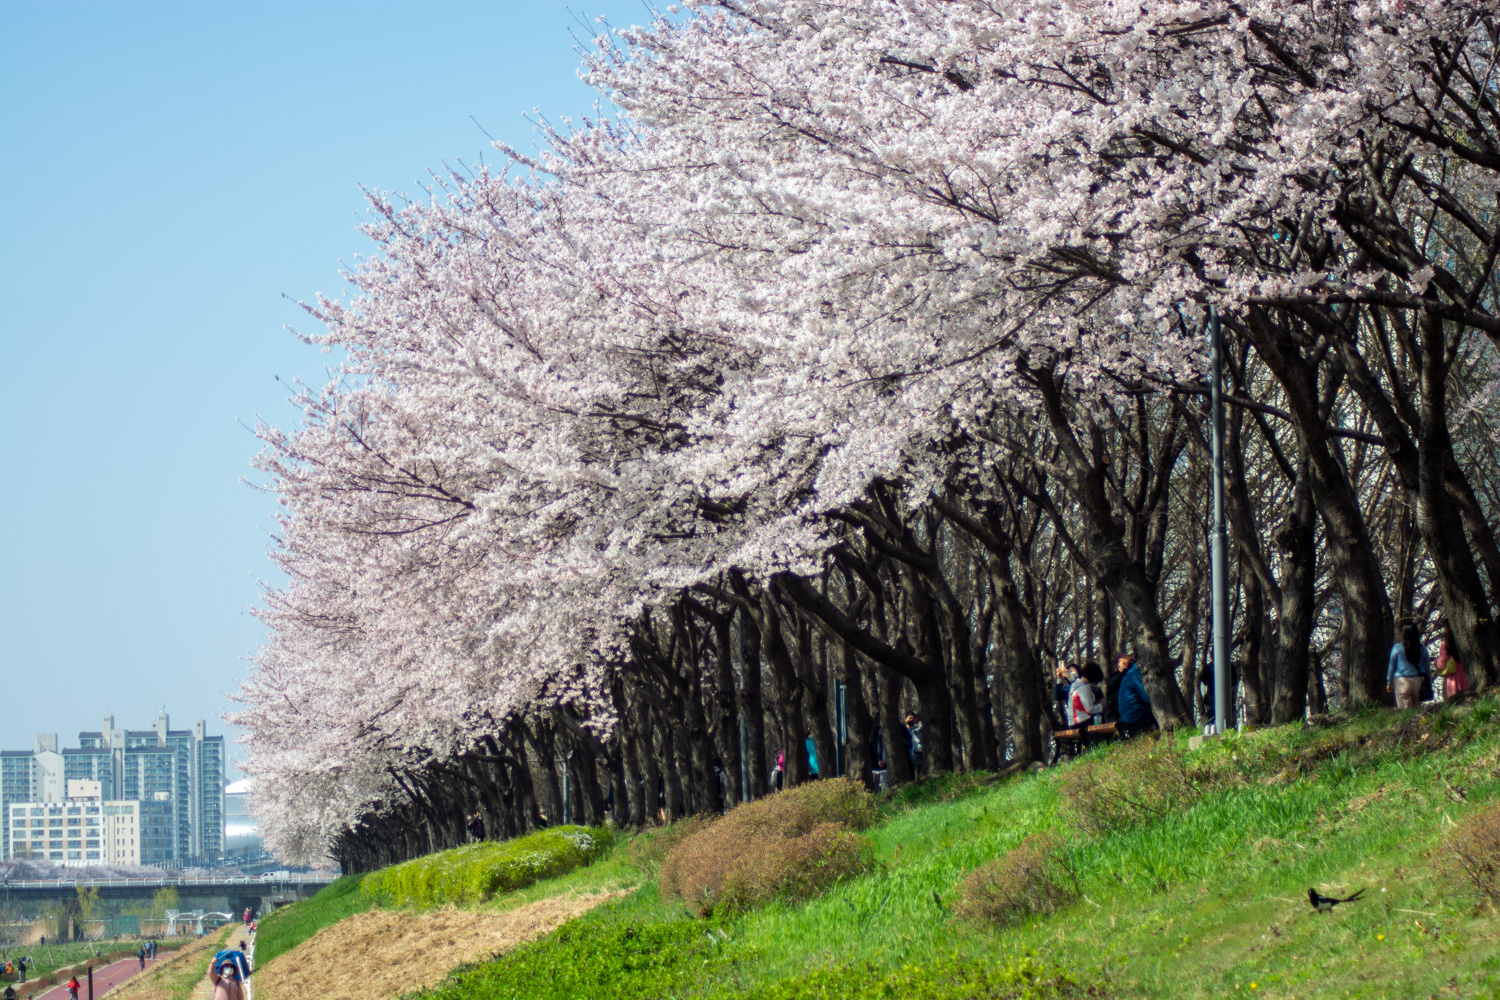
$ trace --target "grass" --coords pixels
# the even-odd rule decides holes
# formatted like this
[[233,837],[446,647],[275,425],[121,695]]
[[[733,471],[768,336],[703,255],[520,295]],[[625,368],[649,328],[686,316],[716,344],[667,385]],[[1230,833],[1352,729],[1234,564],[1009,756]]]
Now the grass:
[[349,916],[369,910],[376,902],[361,890],[361,876],[343,876],[310,897],[279,908],[259,920],[256,944],[256,965],[263,965],[325,928]]
[[[563,968],[595,995],[632,996],[631,934],[662,934],[667,943],[651,951],[660,997],[853,997],[855,986],[899,994],[902,969],[921,968],[932,980],[1032,961],[1043,980],[1059,967],[1074,981],[1120,997],[1355,998],[1500,995],[1500,918],[1447,875],[1441,839],[1454,822],[1500,801],[1500,727],[1492,697],[1421,716],[1374,710],[1329,728],[1286,727],[1227,737],[1187,755],[1198,796],[1178,812],[1131,826],[1091,834],[1077,824],[1060,794],[1059,780],[1071,769],[1110,759],[1113,749],[1101,749],[1066,767],[997,781],[985,775],[947,777],[902,790],[883,803],[880,822],[867,832],[878,868],[802,905],[773,904],[735,919],[695,921],[677,901],[663,900],[649,881],[629,896],[591,912],[570,929],[489,965],[463,970],[428,996],[504,997],[506,976],[535,963]],[[963,876],[1042,830],[1058,836],[1081,885],[1078,903],[1002,930],[953,916]],[[1365,887],[1365,899],[1320,916],[1305,901],[1308,886],[1339,894]],[[1023,996],[988,987],[972,996]],[[554,995],[533,977],[537,1000]]]
[[605,827],[560,826],[504,842],[483,841],[420,857],[370,873],[361,880],[363,893],[387,905],[434,907],[481,902],[572,871],[590,864],[610,851],[615,840],[612,832]]

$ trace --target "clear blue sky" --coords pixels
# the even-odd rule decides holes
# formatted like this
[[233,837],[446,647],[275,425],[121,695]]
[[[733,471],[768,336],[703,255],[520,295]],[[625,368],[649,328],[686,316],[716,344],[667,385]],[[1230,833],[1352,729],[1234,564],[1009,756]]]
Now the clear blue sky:
[[109,711],[126,727],[145,727],[164,704],[178,725],[204,716],[214,732],[262,631],[247,611],[273,569],[266,556],[274,500],[241,485],[257,443],[240,423],[296,421],[275,376],[321,382],[328,357],[287,334],[285,324],[307,325],[293,301],[344,290],[338,267],[369,248],[356,228],[364,211],[358,184],[408,192],[440,161],[494,159],[472,116],[496,138],[529,147],[535,139],[525,116],[536,106],[553,118],[591,112],[594,96],[578,80],[574,35],[601,13],[617,26],[646,20],[640,0],[461,3],[86,3],[0,1],[0,310],[0,748],[29,748],[34,732],[59,732],[69,741]]

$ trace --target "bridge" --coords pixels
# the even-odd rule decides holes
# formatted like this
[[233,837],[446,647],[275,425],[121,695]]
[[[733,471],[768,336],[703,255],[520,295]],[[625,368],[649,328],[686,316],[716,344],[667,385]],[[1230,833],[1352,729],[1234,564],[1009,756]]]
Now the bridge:
[[333,881],[337,875],[272,872],[254,876],[163,877],[22,879],[0,879],[0,900],[10,903],[31,902],[42,904],[47,902],[76,900],[79,890],[97,889],[99,900],[149,900],[158,891],[165,888],[176,889],[182,907],[239,912],[247,906],[264,913],[267,902],[282,903],[310,896]]

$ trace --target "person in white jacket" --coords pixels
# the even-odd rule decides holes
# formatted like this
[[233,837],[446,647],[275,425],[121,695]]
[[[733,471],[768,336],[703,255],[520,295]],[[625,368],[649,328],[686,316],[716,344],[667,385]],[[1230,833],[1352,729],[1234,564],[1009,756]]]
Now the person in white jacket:
[[[1089,671],[1086,666],[1084,672],[1075,679],[1070,689],[1068,702],[1070,723],[1075,727],[1093,724],[1102,713],[1102,704],[1097,691],[1088,675]],[[1095,673],[1099,672],[1097,667],[1089,663]]]

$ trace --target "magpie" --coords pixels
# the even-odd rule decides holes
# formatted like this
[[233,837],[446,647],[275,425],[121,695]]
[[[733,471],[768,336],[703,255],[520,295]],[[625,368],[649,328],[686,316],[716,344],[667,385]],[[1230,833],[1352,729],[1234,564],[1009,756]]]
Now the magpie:
[[1339,904],[1358,900],[1365,890],[1360,890],[1343,899],[1322,895],[1315,889],[1309,888],[1308,897],[1311,904],[1317,912],[1328,912]]

